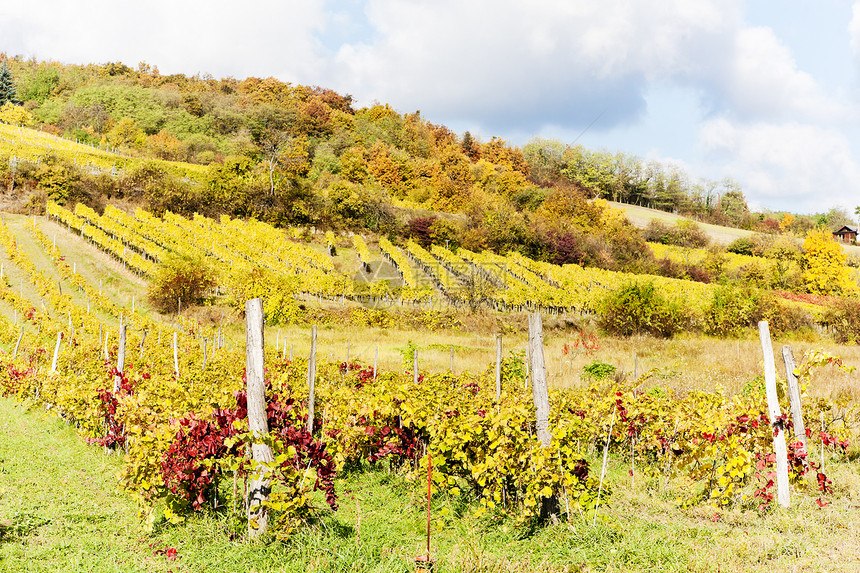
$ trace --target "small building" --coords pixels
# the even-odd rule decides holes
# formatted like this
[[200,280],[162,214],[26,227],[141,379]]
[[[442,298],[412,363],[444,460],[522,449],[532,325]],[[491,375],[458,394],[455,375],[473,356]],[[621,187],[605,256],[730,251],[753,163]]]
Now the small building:
[[833,232],[834,239],[841,243],[852,244],[856,243],[858,231],[858,227],[845,225],[838,230]]

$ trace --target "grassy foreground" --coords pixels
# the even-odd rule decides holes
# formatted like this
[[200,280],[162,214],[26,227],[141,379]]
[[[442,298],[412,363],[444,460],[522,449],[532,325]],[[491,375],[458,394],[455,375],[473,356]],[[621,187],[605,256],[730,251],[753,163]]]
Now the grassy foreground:
[[[230,525],[216,515],[203,516],[174,527],[159,526],[147,534],[129,498],[115,489],[119,459],[85,443],[62,421],[3,398],[0,402],[0,571],[185,572],[229,571],[314,572],[412,572],[414,557],[421,552],[425,519],[420,483],[413,484],[382,469],[347,476],[338,481],[341,509],[294,535],[290,541],[253,544],[229,538]],[[860,567],[859,527],[856,520],[859,477],[855,462],[828,465],[837,488],[831,505],[819,509],[810,495],[796,495],[791,509],[765,512],[733,510],[721,511],[706,506],[682,511],[673,501],[685,485],[659,477],[631,476],[629,464],[619,459],[611,462],[608,479],[613,491],[610,505],[602,509],[597,525],[579,518],[536,529],[504,518],[443,517],[454,508],[443,497],[433,500],[433,549],[439,572],[616,571],[857,571]],[[597,458],[592,460],[593,471],[599,471]]]

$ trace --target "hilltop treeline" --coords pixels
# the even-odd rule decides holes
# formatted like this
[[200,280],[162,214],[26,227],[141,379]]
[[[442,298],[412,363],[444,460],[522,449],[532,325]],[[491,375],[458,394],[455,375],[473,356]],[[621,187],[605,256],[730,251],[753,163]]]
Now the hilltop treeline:
[[[116,174],[94,174],[58,155],[35,164],[0,162],[0,174],[8,189],[15,186],[39,190],[58,201],[82,201],[97,207],[108,201],[124,200],[152,210],[253,217],[275,223],[362,230],[381,233],[422,232],[478,250],[487,248],[502,252],[514,249],[539,259],[637,271],[650,266],[642,235],[595,197],[694,215],[698,219],[765,231],[782,221],[750,213],[741,189],[730,181],[693,183],[683,171],[625,154],[597,151],[537,138],[519,150],[496,137],[482,142],[467,132],[461,136],[424,119],[419,112],[401,114],[384,103],[358,109],[352,97],[322,87],[294,85],[271,78],[243,79],[161,74],[157,68],[141,62],[135,69],[121,63],[70,65],[17,58],[4,58],[17,87],[18,111],[13,120],[71,139],[104,146],[142,159]],[[202,175],[181,176],[146,158],[206,165]],[[446,213],[438,218],[430,215],[403,230],[400,207]],[[821,222],[808,218],[794,218],[797,232]]]

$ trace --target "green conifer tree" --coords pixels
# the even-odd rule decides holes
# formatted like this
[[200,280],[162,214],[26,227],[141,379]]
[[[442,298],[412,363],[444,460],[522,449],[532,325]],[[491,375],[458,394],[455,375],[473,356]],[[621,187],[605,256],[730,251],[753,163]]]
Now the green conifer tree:
[[1,106],[8,102],[12,103],[17,105],[21,103],[18,99],[17,92],[11,72],[6,61],[3,61],[0,65],[0,106]]

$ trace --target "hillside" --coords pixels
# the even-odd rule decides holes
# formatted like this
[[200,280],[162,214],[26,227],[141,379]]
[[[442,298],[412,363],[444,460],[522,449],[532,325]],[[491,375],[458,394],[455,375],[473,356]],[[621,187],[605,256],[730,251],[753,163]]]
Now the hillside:
[[[737,239],[743,237],[749,238],[755,235],[754,231],[705,223],[697,220],[667,212],[640,206],[614,202],[609,202],[613,207],[621,209],[632,224],[641,229],[646,229],[651,221],[659,221],[673,225],[681,221],[693,221],[703,230],[714,244],[725,246]],[[860,258],[860,246],[840,243],[843,250],[848,255]]]
[[[519,149],[496,137],[481,140],[469,133],[457,134],[414,113],[400,113],[384,103],[357,109],[351,96],[317,86],[294,85],[271,78],[221,78],[161,74],[155,66],[141,63],[136,69],[120,63],[73,65],[11,58],[6,61],[23,105],[4,108],[0,120],[28,126],[116,154],[80,157],[51,143],[32,166],[34,154],[0,149],[0,178],[8,190],[17,189],[24,201],[34,190],[73,206],[77,200],[99,209],[108,202],[125,201],[161,214],[165,209],[187,215],[253,217],[276,224],[404,235],[403,224],[425,212],[451,214],[433,230],[439,239],[461,243],[471,250],[518,251],[546,261],[569,261],[617,269],[642,267],[625,253],[644,253],[644,246],[627,244],[630,233],[607,229],[599,214],[584,208],[580,199],[601,198],[678,213],[706,222],[771,232],[781,227],[800,237],[815,226],[840,224],[845,214],[835,212],[813,216],[774,214],[750,214],[741,189],[730,181],[709,182],[627,154],[592,150],[551,140],[535,139]],[[8,158],[29,157],[13,170]],[[93,168],[109,172],[111,177],[98,177]],[[44,161],[57,165],[40,170]]]
[[[654,220],[674,225],[679,221],[687,221],[691,218],[650,208],[614,202],[610,202],[611,205],[622,210],[630,222],[638,228],[647,228],[648,224]],[[695,221],[708,236],[714,244],[725,246],[740,237],[751,237],[754,233],[753,231],[731,227],[717,225]]]

